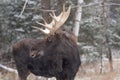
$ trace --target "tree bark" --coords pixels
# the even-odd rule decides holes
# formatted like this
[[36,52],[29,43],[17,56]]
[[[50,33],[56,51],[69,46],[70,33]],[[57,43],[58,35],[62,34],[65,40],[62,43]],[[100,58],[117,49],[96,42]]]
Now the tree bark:
[[[50,6],[50,0],[41,0],[42,8],[42,9],[46,10],[50,10],[51,9]],[[48,12],[42,12],[42,17],[49,23],[51,21],[51,17],[50,17]]]
[[113,64],[112,53],[111,48],[109,44],[109,38],[106,34],[106,42],[108,50],[108,56],[110,67],[110,71],[113,71]]
[[101,64],[100,67],[101,65],[100,70],[100,74],[104,73],[103,72],[103,53],[102,44],[99,48],[100,50],[99,51],[101,59],[100,63],[101,61]]
[[[73,32],[77,38],[78,38],[79,34],[80,24],[82,13],[82,7],[80,5],[85,1],[81,0],[77,0],[77,4],[78,6],[76,10],[75,17],[74,27]],[[77,39],[77,40],[78,40],[78,39]]]
[[112,53],[111,48],[109,44],[110,41],[109,38],[107,30],[108,30],[110,26],[110,22],[109,24],[108,22],[110,18],[110,6],[109,5],[105,5],[105,2],[109,1],[108,2],[110,1],[108,0],[104,0],[102,4],[103,6],[103,17],[102,22],[104,23],[102,23],[105,28],[105,44],[107,48],[108,52],[108,56],[110,67],[110,71],[113,71],[113,66]]
[[[64,4],[66,0],[57,0],[57,7],[56,5],[54,9],[56,10],[55,14],[56,12],[56,15],[60,14],[60,13],[62,10],[63,4]],[[42,8],[42,9],[46,10],[50,10],[51,8],[51,0],[41,0]],[[48,12],[42,12],[42,15],[43,17],[48,23],[51,22],[51,18]]]

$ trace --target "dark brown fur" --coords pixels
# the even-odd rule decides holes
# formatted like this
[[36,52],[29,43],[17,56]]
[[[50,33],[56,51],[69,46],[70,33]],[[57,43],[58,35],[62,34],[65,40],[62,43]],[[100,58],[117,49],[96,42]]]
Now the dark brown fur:
[[40,76],[49,77],[56,77],[57,79],[58,80],[74,80],[74,78],[78,70],[81,63],[80,60],[78,47],[74,38],[76,37],[72,34],[68,32],[63,30],[58,30],[60,31],[55,31],[57,32],[53,35],[49,35],[46,39],[41,40],[43,39],[38,40],[34,39],[26,39],[17,43],[13,46],[13,53],[17,68],[19,74],[20,80],[26,80],[26,79],[29,74],[29,72],[31,72],[36,75]]
[[29,71],[27,67],[27,61],[29,57],[30,53],[30,51],[33,45],[37,44],[43,40],[39,39],[36,39],[26,38],[28,39],[23,39],[23,40],[18,42],[13,45],[13,57],[15,61],[18,72],[19,78],[19,80],[26,80],[27,76],[29,75]]

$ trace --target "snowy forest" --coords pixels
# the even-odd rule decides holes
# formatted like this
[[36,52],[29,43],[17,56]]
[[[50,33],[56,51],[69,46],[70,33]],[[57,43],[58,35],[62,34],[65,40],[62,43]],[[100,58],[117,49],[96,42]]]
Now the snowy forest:
[[[51,22],[51,18],[48,14],[54,11],[57,15],[61,12],[63,3],[64,4],[66,4],[66,7],[71,6],[71,12],[69,17],[65,23],[64,22],[63,28],[64,28],[73,32],[77,38],[77,44],[80,52],[81,64],[79,70],[76,75],[75,80],[120,80],[120,28],[120,0],[0,0],[0,80],[18,80],[18,76],[14,59],[13,60],[12,49],[12,45],[13,45],[17,42],[26,38],[31,38],[40,39],[44,37],[45,35],[41,32],[33,28],[32,26],[43,27],[38,23],[42,21],[43,17],[47,22]],[[48,78],[40,76],[37,76],[31,73],[27,79],[28,80],[57,80],[53,77],[54,78]]]

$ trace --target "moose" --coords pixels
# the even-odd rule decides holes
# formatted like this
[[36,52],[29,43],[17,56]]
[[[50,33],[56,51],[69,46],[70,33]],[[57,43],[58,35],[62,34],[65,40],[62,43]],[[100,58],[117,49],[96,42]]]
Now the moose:
[[63,11],[59,14],[61,15],[56,16],[54,12],[51,14],[49,15],[51,16],[53,20],[48,24],[43,18],[44,23],[38,23],[41,25],[44,27],[45,27],[45,29],[39,28],[34,26],[34,28],[43,32],[46,36],[45,38],[41,39],[33,39],[29,38],[22,40],[18,42],[13,45],[13,58],[14,58],[18,73],[19,77],[19,80],[27,80],[28,75],[31,73],[35,74],[37,76],[42,76],[50,78],[51,77],[56,77],[57,80],[74,80],[75,76],[78,71],[79,67],[81,64],[81,62],[79,54],[80,54],[77,44],[76,40],[76,36],[70,31],[65,30],[60,28],[65,22],[68,18],[70,14],[71,9],[70,5],[69,7],[66,11],[65,6],[64,4],[63,9]]

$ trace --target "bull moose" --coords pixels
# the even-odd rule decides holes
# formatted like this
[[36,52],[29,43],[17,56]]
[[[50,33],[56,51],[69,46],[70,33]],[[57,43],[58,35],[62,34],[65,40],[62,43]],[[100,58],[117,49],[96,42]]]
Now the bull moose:
[[81,63],[79,55],[79,50],[77,44],[75,35],[70,31],[66,31],[66,30],[60,28],[65,22],[69,16],[71,8],[69,5],[69,7],[66,11],[65,8],[65,4],[63,7],[63,11],[59,14],[61,15],[56,16],[55,13],[50,14],[53,20],[48,24],[43,18],[44,24],[40,23],[38,23],[46,28],[44,29],[42,29],[34,26],[34,28],[39,30],[46,34],[46,37],[43,39],[25,39],[14,44],[13,47],[13,55],[16,65],[18,71],[19,79],[20,80],[26,80],[28,75],[31,73],[32,73],[38,76],[42,76],[50,78],[51,77],[56,77],[57,80],[74,80],[74,78],[78,70]]

